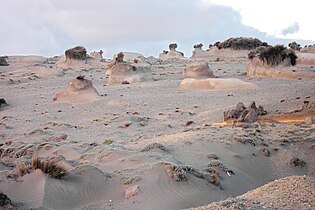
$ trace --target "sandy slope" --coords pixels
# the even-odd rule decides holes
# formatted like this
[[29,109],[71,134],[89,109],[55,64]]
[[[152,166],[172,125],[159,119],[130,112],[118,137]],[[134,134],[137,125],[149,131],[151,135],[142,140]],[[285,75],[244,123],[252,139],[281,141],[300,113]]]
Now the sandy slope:
[[[180,89],[182,71],[192,62],[187,59],[161,61],[157,60],[151,61],[152,81],[123,85],[106,86],[105,63],[93,61],[82,63],[63,64],[60,60],[45,59],[36,57],[14,58],[15,63],[9,66],[0,67],[0,98],[5,98],[9,106],[1,107],[0,116],[0,127],[1,157],[0,166],[1,176],[0,189],[11,198],[13,204],[22,208],[77,209],[149,209],[176,209],[196,207],[233,196],[237,196],[279,178],[291,175],[307,175],[313,177],[315,169],[314,152],[314,123],[309,120],[301,125],[291,125],[268,122],[259,123],[258,127],[249,128],[213,126],[210,124],[223,121],[223,111],[233,108],[240,100],[247,105],[254,100],[270,113],[287,112],[301,107],[304,100],[315,99],[314,90],[315,84],[313,79],[292,80],[263,78],[249,79],[244,75],[248,61],[234,57],[230,60],[226,56],[218,62],[208,60],[210,68],[218,78],[235,78],[258,85],[259,89],[233,89],[209,91],[185,90]],[[61,180],[51,179],[38,170],[15,180],[15,167],[19,162],[28,161],[35,154],[44,157],[58,156],[70,173]],[[79,103],[53,101],[54,94],[63,90],[77,75],[83,75],[92,82],[100,96],[98,100]],[[221,183],[221,188],[207,181],[210,176],[208,172],[211,154],[215,154],[224,167],[233,171],[234,175],[229,175],[220,167],[216,167]],[[163,166],[165,162],[173,164],[187,180],[175,181],[169,173],[176,173]],[[125,199],[125,189],[137,185],[141,191],[136,195]],[[303,167],[295,167],[289,164],[289,160],[294,157],[302,159],[308,164]],[[159,143],[165,147],[146,147],[153,143]],[[269,157],[260,151],[264,148],[271,152]],[[245,139],[244,143],[235,140],[235,136]]]
[[222,210],[229,209],[296,209],[315,209],[315,201],[314,197],[315,191],[315,181],[314,177],[298,176],[291,176],[276,180],[256,189],[248,192],[244,195],[218,202],[216,202],[206,206],[195,208],[192,209],[197,210],[207,210],[218,209]]

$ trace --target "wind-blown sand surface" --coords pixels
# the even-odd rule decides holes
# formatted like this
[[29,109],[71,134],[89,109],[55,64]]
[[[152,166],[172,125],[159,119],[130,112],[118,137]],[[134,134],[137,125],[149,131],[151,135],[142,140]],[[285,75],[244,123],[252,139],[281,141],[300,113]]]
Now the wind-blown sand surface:
[[[110,63],[92,60],[63,63],[63,58],[23,57],[9,57],[9,66],[0,66],[0,98],[4,98],[9,106],[0,106],[0,191],[9,197],[16,208],[27,209],[31,208],[58,209],[178,209],[195,207],[238,196],[280,178],[295,175],[306,175],[306,179],[313,180],[315,168],[314,116],[312,111],[302,117],[298,124],[278,123],[276,119],[262,120],[246,126],[215,124],[223,121],[223,112],[234,107],[239,101],[247,105],[253,101],[262,106],[271,115],[286,113],[301,108],[306,100],[311,101],[315,99],[315,78],[289,79],[265,78],[246,78],[246,70],[247,60],[224,56],[218,61],[205,58],[214,74],[219,80],[235,78],[256,88],[244,89],[236,86],[226,89],[215,88],[199,90],[179,88],[182,81],[182,71],[195,61],[187,59],[171,59],[163,60],[151,58],[146,60],[151,66],[152,80],[129,84],[107,85],[106,66]],[[17,176],[16,165],[29,162],[34,155],[45,158],[56,157],[69,172],[60,179],[54,179],[37,170],[21,177]],[[69,83],[79,75],[92,82],[97,94],[97,100],[53,100],[55,94],[65,89]],[[315,209],[313,200],[308,200],[299,209]],[[305,164],[297,165],[289,161],[294,158],[302,159]],[[261,193],[269,193],[268,188]]]

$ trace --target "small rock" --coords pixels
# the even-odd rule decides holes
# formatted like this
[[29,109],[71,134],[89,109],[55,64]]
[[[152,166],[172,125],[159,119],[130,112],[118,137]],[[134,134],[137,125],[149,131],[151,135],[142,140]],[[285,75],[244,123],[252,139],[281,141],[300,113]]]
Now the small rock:
[[301,168],[305,166],[306,164],[306,162],[296,157],[293,157],[290,161],[290,165],[293,165],[294,167],[299,166],[301,166]]
[[270,151],[266,148],[262,148],[261,147],[260,152],[266,156],[267,157],[271,156],[270,155]]
[[194,121],[187,121],[186,124],[186,126],[188,126],[194,123]]
[[207,157],[209,159],[218,159],[218,156],[215,154],[208,154]]
[[8,104],[6,102],[4,98],[0,98],[0,107],[4,106],[8,106]]
[[135,196],[140,193],[140,189],[138,185],[134,185],[136,186],[132,186],[126,189],[125,192],[125,198],[127,199],[131,197]]

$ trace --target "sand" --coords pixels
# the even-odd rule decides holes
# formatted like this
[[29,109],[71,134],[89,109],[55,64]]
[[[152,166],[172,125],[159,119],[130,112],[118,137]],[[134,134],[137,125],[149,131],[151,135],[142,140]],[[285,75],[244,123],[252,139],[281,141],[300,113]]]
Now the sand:
[[[243,57],[244,52],[225,52],[236,55],[231,58],[222,51],[222,59],[214,61],[214,56],[204,58],[218,81],[235,81],[248,83],[258,88],[243,89],[238,88],[203,90],[185,90],[180,87],[183,71],[196,60],[175,58],[164,60],[149,58],[145,65],[150,65],[153,79],[139,83],[108,85],[107,66],[111,61],[95,59],[66,63],[62,57],[46,58],[35,56],[20,57],[16,56],[8,58],[10,66],[0,66],[0,98],[4,98],[9,106],[0,106],[0,190],[10,198],[14,207],[24,209],[184,209],[206,205],[232,197],[236,197],[251,191],[253,195],[260,195],[263,203],[271,190],[274,199],[278,199],[282,191],[260,187],[275,180],[294,175],[299,176],[306,175],[306,182],[304,178],[291,179],[299,186],[313,182],[315,169],[314,144],[314,116],[310,114],[300,116],[299,120],[289,124],[274,117],[259,121],[249,125],[235,125],[223,122],[223,112],[234,107],[239,101],[249,105],[253,100],[260,105],[272,116],[283,113],[289,121],[292,113],[303,105],[305,100],[315,100],[314,90],[315,84],[314,78],[247,78],[246,67],[250,62]],[[69,173],[60,179],[54,179],[38,170],[33,171],[21,177],[17,176],[16,166],[22,162],[28,163],[34,155],[45,158],[56,157]],[[64,90],[70,82],[81,74],[90,81],[97,92],[97,100],[83,100],[79,103],[67,100],[58,102],[53,100],[55,94]],[[299,209],[309,209],[308,205],[314,205],[302,188],[293,188],[306,198],[305,206],[299,198]],[[296,166],[289,162],[295,157],[307,164]],[[290,197],[283,197],[283,203],[290,207]],[[255,198],[248,195],[242,198],[252,203]],[[306,69],[310,66],[297,66]]]

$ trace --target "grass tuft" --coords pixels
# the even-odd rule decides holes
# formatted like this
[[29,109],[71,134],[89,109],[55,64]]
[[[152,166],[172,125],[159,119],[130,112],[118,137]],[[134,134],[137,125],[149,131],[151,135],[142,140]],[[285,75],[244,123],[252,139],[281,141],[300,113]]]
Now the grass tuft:
[[58,160],[54,159],[55,160],[46,160],[39,158],[36,156],[32,158],[32,169],[34,170],[39,169],[44,173],[53,178],[61,179],[66,173],[67,172],[65,168],[59,165],[58,164]]

